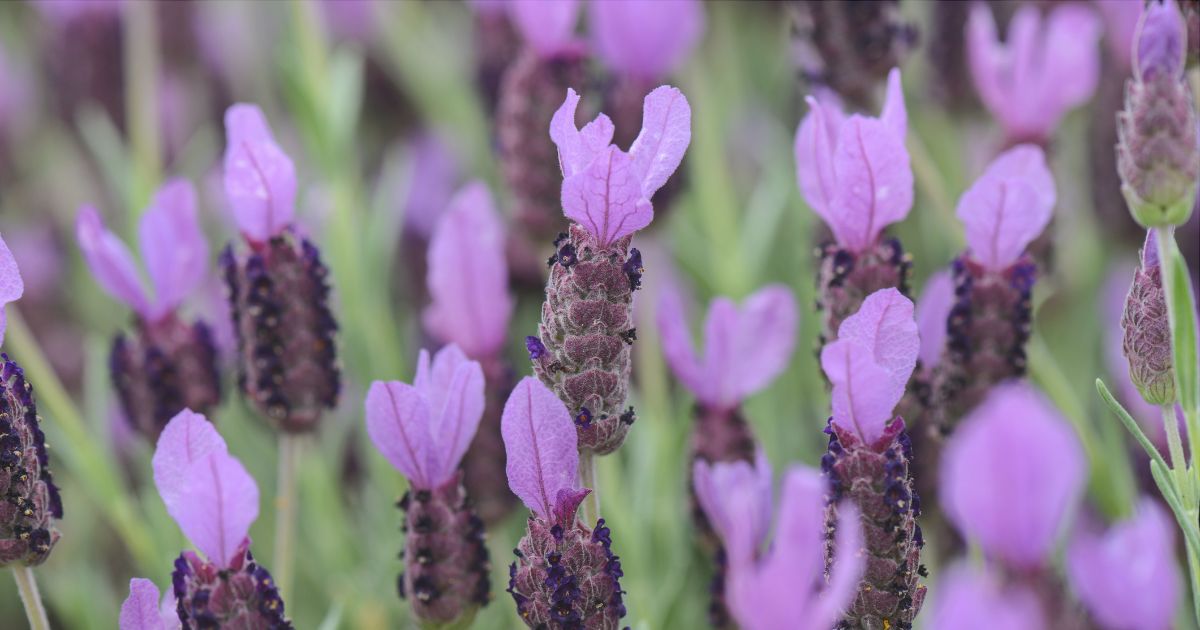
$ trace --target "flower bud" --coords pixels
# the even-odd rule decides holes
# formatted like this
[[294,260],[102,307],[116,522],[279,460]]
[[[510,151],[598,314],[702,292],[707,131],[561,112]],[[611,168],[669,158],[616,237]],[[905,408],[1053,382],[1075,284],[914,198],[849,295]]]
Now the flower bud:
[[185,551],[176,560],[172,577],[178,615],[183,628],[269,628],[277,630],[289,629],[294,627],[284,614],[284,604],[269,572],[255,561],[247,547],[248,538],[227,568],[202,558],[193,551]]
[[328,272],[314,244],[290,231],[284,231],[262,243],[252,243],[248,251],[235,253],[232,246],[226,248],[220,258],[229,294],[230,306],[237,336],[240,387],[260,412],[279,428],[292,433],[312,430],[322,410],[336,405],[340,391],[340,369],[337,364],[334,334],[338,328],[328,304],[329,291]]
[[62,502],[49,470],[47,449],[31,386],[24,378],[23,369],[4,354],[0,354],[0,496],[5,497],[0,503],[0,567],[11,565],[35,566],[44,562],[60,536],[53,521],[63,518]]
[[821,344],[837,339],[837,331],[843,320],[858,310],[867,296],[879,290],[896,287],[907,296],[912,265],[912,257],[904,251],[899,239],[887,238],[872,248],[857,254],[830,241],[817,251],[820,260],[817,277],[819,295],[817,307],[822,314]]
[[1151,229],[1147,234],[1141,262],[1127,295],[1121,325],[1123,331],[1122,350],[1128,362],[1130,378],[1143,398],[1151,404],[1160,406],[1174,404],[1176,397],[1170,327],[1155,234]]

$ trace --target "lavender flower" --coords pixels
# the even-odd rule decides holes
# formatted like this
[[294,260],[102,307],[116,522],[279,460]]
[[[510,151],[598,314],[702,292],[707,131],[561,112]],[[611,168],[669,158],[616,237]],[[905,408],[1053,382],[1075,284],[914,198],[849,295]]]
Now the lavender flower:
[[[7,498],[0,503],[0,566],[35,566],[44,563],[60,536],[54,522],[63,518],[62,501],[50,471],[45,437],[41,429],[32,387],[25,379],[23,370],[5,354],[0,354],[0,494]],[[2,342],[6,323],[3,306],[21,297],[24,286],[16,261],[4,240],[0,237],[0,342]]]
[[410,480],[410,489],[398,504],[405,513],[405,570],[398,581],[400,597],[411,597],[413,615],[422,624],[447,624],[470,621],[478,607],[488,602],[490,586],[488,578],[489,559],[484,540],[483,524],[469,505],[458,466],[474,435],[484,411],[484,375],[479,363],[467,359],[456,345],[448,345],[431,360],[426,350],[421,352],[414,384],[374,381],[366,398],[366,419],[368,432],[379,451]]
[[[911,444],[902,418],[892,416],[916,365],[919,343],[913,303],[894,289],[885,289],[868,296],[859,311],[841,324],[836,341],[823,347],[820,358],[823,369],[832,386],[832,415],[827,431],[830,435],[828,451],[822,459],[822,470],[829,479],[831,493],[826,514],[827,526],[833,527],[844,499],[857,506],[861,519],[867,556],[866,570],[857,596],[843,620],[844,627],[868,630],[883,627],[909,628],[920,611],[927,588],[918,581],[925,572],[919,558],[924,539],[916,519],[920,514],[920,502],[913,486]],[[827,560],[831,563],[838,546],[827,547]]]
[[1031,290],[1036,279],[1036,267],[1024,250],[1048,224],[1056,198],[1055,184],[1040,148],[1023,144],[1000,154],[959,200],[957,214],[964,223],[968,250],[952,262],[955,299],[947,320],[946,347],[933,375],[932,403],[935,422],[946,432],[985,396],[989,388],[1002,381],[1025,374],[1025,344],[1032,330]]
[[217,354],[210,327],[200,319],[189,325],[179,315],[182,302],[205,282],[208,269],[208,245],[197,219],[195,189],[186,179],[171,179],[160,189],[140,221],[139,232],[142,256],[154,288],[153,298],[146,292],[129,249],[112,233],[107,230],[93,206],[81,207],[76,226],[77,241],[93,276],[105,291],[130,307],[135,313],[134,333],[116,335],[110,357],[111,377],[124,413],[133,426],[150,440],[156,440],[164,425],[180,411],[188,407],[203,414],[220,403],[220,379],[217,367]]
[[1135,220],[1146,227],[1184,224],[1190,216],[1196,196],[1196,181],[1200,176],[1200,144],[1197,140],[1198,122],[1188,84],[1183,78],[1187,32],[1178,8],[1172,0],[1164,3],[1151,2],[1143,13],[1134,43],[1134,78],[1127,83],[1125,105],[1118,117],[1117,163],[1124,195]]
[[[176,618],[183,628],[230,627],[292,628],[269,571],[255,562],[249,550],[248,529],[258,515],[259,492],[256,483],[238,460],[230,455],[223,439],[203,416],[185,409],[169,422],[160,435],[152,462],[155,483],[169,514],[200,553],[185,550],[175,562],[172,579]],[[121,630],[154,630],[177,627],[147,610],[157,599],[157,589],[135,581],[131,586],[131,595],[122,608]]]
[[224,160],[224,183],[234,217],[245,241],[245,247],[228,246],[221,256],[238,341],[239,379],[242,390],[265,417],[288,433],[312,430],[323,408],[335,407],[340,391],[340,370],[337,364],[334,335],[338,326],[328,305],[328,272],[315,245],[297,234],[293,224],[296,178],[291,160],[274,141],[261,110],[255,105],[240,104],[230,107],[225,118],[228,144]]
[[1143,498],[1138,504],[1136,516],[1112,526],[1111,530],[1101,535],[1085,530],[1076,534],[1068,549],[1067,558],[1068,576],[1073,589],[1099,623],[1108,630],[1164,630],[1171,627],[1174,614],[1181,597],[1181,578],[1175,562],[1174,545],[1174,525],[1169,514],[1153,499]]
[[977,626],[982,620],[986,620],[987,628],[995,630],[1043,630],[1048,627],[1036,595],[1022,585],[1006,585],[997,575],[975,569],[963,563],[958,563],[947,569],[940,582],[938,595],[932,611],[931,630],[958,630]]
[[1156,406],[1173,405],[1176,399],[1174,371],[1171,348],[1171,336],[1155,233],[1151,230],[1147,232],[1139,266],[1126,297],[1121,323],[1123,334],[1122,351],[1128,362],[1129,377],[1145,401]]
[[1022,143],[1047,144],[1065,112],[1089,101],[1095,89],[1099,74],[1099,58],[1097,46],[1101,33],[1101,23],[1091,8],[1067,3],[1052,10],[1044,21],[1040,9],[1032,4],[1021,7],[1012,19],[1004,43],[999,40],[991,10],[985,3],[978,3],[973,7],[967,26],[967,56],[975,86],[983,103],[1000,123],[1006,135],[1006,147]]
[[515,550],[518,560],[511,565],[508,591],[512,596],[522,619],[530,628],[553,627],[615,630],[626,613],[619,581],[623,574],[618,556],[613,554],[611,532],[601,517],[592,529],[575,517],[579,505],[591,490],[577,487],[578,452],[577,437],[570,413],[554,393],[532,376],[519,381],[503,410],[502,429],[507,455],[506,470],[510,488],[533,513],[528,520],[527,531]]
[[651,197],[663,185],[678,166],[690,141],[691,110],[684,95],[676,88],[662,85],[646,96],[642,130],[627,154],[612,144],[613,124],[603,113],[579,131],[573,119],[580,98],[572,89],[551,123],[550,135],[558,147],[560,164],[564,177],[561,199],[565,215],[573,221],[568,233],[556,240],[538,338],[545,351],[530,343],[540,356],[533,361],[537,376],[555,391],[576,417],[580,447],[601,455],[616,451],[635,418],[632,408],[625,408],[631,362],[630,348],[637,335],[632,325],[632,299],[643,272],[640,253],[630,246],[633,233],[649,225],[654,215]]
[[120,630],[179,630],[182,626],[176,610],[177,605],[173,591],[168,591],[161,598],[157,587],[152,581],[142,578],[135,578],[130,581],[130,594],[121,606],[118,622]]
[[882,288],[896,287],[906,294],[911,261],[895,239],[880,240],[882,231],[888,225],[906,218],[913,201],[913,177],[905,142],[907,119],[899,70],[894,68],[888,76],[887,100],[879,119],[859,115],[845,116],[836,102],[822,102],[811,96],[807,99],[810,109],[798,129],[794,146],[800,190],[810,207],[829,227],[836,241],[820,247],[821,264],[818,273],[819,307],[823,312],[822,339],[832,341],[843,318],[856,311],[866,296]]

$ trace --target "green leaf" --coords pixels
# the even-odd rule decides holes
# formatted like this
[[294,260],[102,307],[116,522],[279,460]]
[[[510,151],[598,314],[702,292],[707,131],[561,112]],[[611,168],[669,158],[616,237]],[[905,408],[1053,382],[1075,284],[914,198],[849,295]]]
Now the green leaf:
[[1095,382],[1098,391],[1102,399],[1110,409],[1118,418],[1152,460],[1156,462],[1165,469],[1169,468],[1158,449],[1154,446],[1128,412],[1114,397],[1101,379],[1097,378]]
[[1176,375],[1176,383],[1180,401],[1186,410],[1194,410],[1200,407],[1200,373],[1198,369],[1195,302],[1192,293],[1192,285],[1187,265],[1171,238],[1167,262],[1173,267],[1165,279],[1169,280],[1170,286],[1166,288],[1168,296],[1168,305],[1171,310],[1172,340],[1173,357]]

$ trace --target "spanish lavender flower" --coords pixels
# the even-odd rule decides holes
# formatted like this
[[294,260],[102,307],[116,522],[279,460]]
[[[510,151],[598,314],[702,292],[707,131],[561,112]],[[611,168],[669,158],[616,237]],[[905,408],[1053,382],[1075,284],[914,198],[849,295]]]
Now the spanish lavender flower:
[[975,627],[984,622],[990,630],[1045,630],[1047,626],[1037,597],[1024,586],[1007,584],[997,575],[971,567],[961,562],[947,569],[940,581],[938,595],[934,603],[930,625],[931,630],[958,630]]
[[422,349],[413,386],[399,381],[373,383],[366,398],[366,419],[368,432],[379,451],[409,479],[410,488],[398,504],[405,513],[404,573],[398,579],[399,596],[410,598],[414,616],[421,624],[467,623],[489,599],[489,557],[484,541],[484,525],[470,506],[458,466],[474,435],[484,411],[484,375],[479,363],[469,360],[456,345],[448,345],[431,360],[428,353]]
[[1142,15],[1134,45],[1134,77],[1126,86],[1125,107],[1118,116],[1119,140],[1117,147],[1117,162],[1124,195],[1135,220],[1145,227],[1180,225],[1188,220],[1196,198],[1196,182],[1200,175],[1200,144],[1197,137],[1198,121],[1188,84],[1183,78],[1187,35],[1182,18],[1174,1],[1162,3],[1151,2]]
[[404,283],[403,290],[405,295],[409,295],[414,303],[425,303],[428,299],[426,280],[428,273],[428,250],[430,241],[441,217],[462,182],[461,168],[443,139],[433,133],[423,133],[404,145],[402,152],[405,158],[403,169],[394,179],[409,182],[403,201],[403,223],[395,275]]
[[630,247],[633,233],[647,226],[655,215],[650,199],[678,166],[690,141],[691,110],[686,98],[678,89],[663,85],[646,96],[642,129],[628,153],[611,144],[613,124],[603,113],[579,131],[573,119],[580,98],[572,89],[551,123],[550,134],[557,146],[564,179],[561,197],[564,214],[573,221],[568,232],[556,240],[537,339],[527,340],[536,374],[565,402],[576,418],[580,447],[602,456],[618,449],[635,417],[632,408],[625,407],[631,363],[630,355],[636,332],[632,325],[632,292],[639,288],[643,271],[640,251]]
[[1013,146],[1020,143],[1048,144],[1064,113],[1090,100],[1095,90],[1099,73],[1099,58],[1097,46],[1101,33],[1101,23],[1091,8],[1072,4],[1064,4],[1053,9],[1044,21],[1039,7],[1031,5],[1021,6],[1009,25],[1004,43],[999,40],[991,10],[981,2],[972,7],[966,31],[967,55],[976,89],[983,103],[999,122],[1005,134],[1005,146]]
[[1036,280],[1036,266],[1024,250],[1048,224],[1056,198],[1055,184],[1041,149],[1031,145],[1020,145],[1000,154],[959,200],[956,214],[964,224],[968,249],[952,264],[955,299],[947,320],[946,347],[933,376],[932,405],[936,424],[946,432],[966,413],[972,409],[996,383],[1025,374],[1025,344],[1032,330],[1031,290]]
[[[889,627],[910,629],[924,601],[926,587],[918,582],[925,572],[919,558],[924,542],[917,518],[920,514],[920,501],[913,487],[912,447],[902,418],[892,416],[916,365],[919,343],[913,304],[895,289],[885,289],[868,296],[857,313],[843,321],[838,332],[838,340],[823,347],[821,354],[821,366],[832,385],[832,416],[827,429],[829,440],[828,452],[822,459],[822,470],[829,480],[831,493],[826,512],[827,527],[834,527],[843,499],[857,506],[861,519],[868,562],[857,596],[843,620],[842,627],[866,630]],[[828,563],[839,550],[835,544],[826,548]]]
[[[49,469],[48,453],[31,385],[25,378],[22,368],[5,354],[0,354],[0,496],[6,497],[0,504],[0,566],[35,566],[44,563],[60,536],[54,522],[63,518],[62,501]],[[16,262],[6,243],[0,237],[0,342],[2,342],[6,321],[3,306],[21,297],[25,288]]]
[[1076,534],[1067,551],[1067,572],[1072,588],[1098,623],[1108,630],[1162,630],[1169,629],[1181,595],[1181,580],[1174,553],[1174,524],[1169,514],[1154,500],[1147,497],[1139,501],[1136,516],[1114,525],[1102,535],[1085,530]]
[[156,440],[164,425],[185,407],[204,414],[220,403],[220,379],[217,367],[217,353],[210,327],[200,319],[188,324],[180,314],[182,303],[206,281],[209,260],[208,245],[197,219],[195,188],[185,179],[172,179],[161,187],[139,223],[142,257],[154,288],[153,298],[145,289],[130,251],[116,235],[106,229],[97,211],[89,205],[81,208],[76,224],[76,235],[82,254],[97,282],[105,291],[131,308],[135,316],[132,334],[118,333],[114,339],[110,359],[111,377],[125,416],[136,429],[149,440]]
[[[259,492],[256,483],[238,459],[230,455],[223,439],[204,417],[185,409],[168,423],[159,438],[152,462],[156,486],[168,512],[198,551],[185,550],[174,563],[172,583],[178,621],[184,629],[221,627],[258,628],[291,628],[270,573],[255,561],[249,550],[248,529],[258,515]],[[167,627],[152,615],[131,615],[132,626],[122,625],[122,630],[137,630]],[[146,598],[143,586],[131,594],[131,598]],[[140,607],[145,604],[126,603]]]
[[501,410],[511,388],[511,367],[502,356],[514,303],[508,289],[508,272],[505,254],[505,230],[485,184],[474,181],[453,198],[433,234],[428,253],[428,287],[433,301],[424,313],[425,328],[438,340],[455,344],[469,357],[480,363],[486,376],[486,405],[482,423],[463,461],[464,483],[482,519],[491,524],[506,515],[514,502],[502,475],[503,444],[500,432]]
[[176,610],[177,604],[172,590],[168,590],[161,598],[157,587],[152,581],[142,578],[135,578],[130,581],[130,594],[121,606],[118,623],[120,630],[180,630],[181,623]]
[[1171,347],[1171,335],[1155,233],[1151,229],[1146,234],[1141,260],[1126,298],[1121,323],[1123,334],[1122,351],[1128,362],[1128,374],[1144,400],[1154,406],[1171,405],[1176,401],[1174,370]]
[[902,20],[899,0],[875,0],[863,2],[827,2],[816,0],[801,0],[794,3],[793,25],[795,57],[803,76],[811,87],[827,87],[860,107],[870,104],[876,88],[887,77],[889,70],[899,65],[916,44],[917,34],[915,26]]
[[588,630],[615,630],[626,613],[619,581],[623,574],[618,556],[613,554],[611,532],[601,517],[592,529],[575,516],[579,505],[591,490],[577,487],[578,437],[569,411],[550,389],[531,376],[518,382],[503,411],[502,429],[507,455],[506,470],[510,488],[532,512],[525,534],[514,551],[518,559],[510,566],[508,592],[512,595],[522,620],[531,628],[580,628]]
[[882,288],[896,287],[906,294],[911,260],[896,239],[881,239],[883,228],[906,218],[913,201],[913,176],[905,143],[907,120],[899,70],[894,68],[888,76],[887,99],[879,119],[857,115],[845,116],[836,102],[822,102],[810,95],[807,100],[810,107],[797,132],[794,146],[800,190],[810,207],[829,227],[836,241],[819,247],[821,261],[818,273],[818,304],[823,313],[822,340],[832,341],[842,320],[857,310],[866,296]]
[[323,409],[335,407],[341,388],[334,335],[338,326],[329,307],[328,271],[315,244],[298,234],[293,224],[296,178],[291,160],[275,142],[259,107],[239,103],[229,108],[225,117],[228,144],[224,159],[224,184],[238,227],[245,242],[242,247],[227,246],[220,258],[229,292],[230,304],[238,340],[239,387],[266,418],[286,432],[312,431]]

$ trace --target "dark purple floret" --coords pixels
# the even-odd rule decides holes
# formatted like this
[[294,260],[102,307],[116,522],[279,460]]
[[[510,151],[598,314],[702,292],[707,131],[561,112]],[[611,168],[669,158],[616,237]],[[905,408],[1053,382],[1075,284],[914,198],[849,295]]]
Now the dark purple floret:
[[912,263],[911,256],[905,253],[898,239],[884,238],[872,249],[856,254],[831,242],[823,244],[816,252],[820,260],[817,282],[818,286],[817,308],[822,314],[821,340],[823,344],[836,340],[836,331],[845,318],[858,311],[866,297],[876,291],[887,288],[896,288],[903,294],[908,295]]
[[546,353],[546,349],[539,338],[536,336],[530,335],[525,338],[525,344],[531,360],[541,359]]
[[623,265],[623,269],[629,280],[631,292],[641,288],[641,279],[642,275],[645,271],[640,251],[636,248],[631,248],[629,257]]
[[22,369],[5,354],[0,354],[0,482],[0,566],[16,565],[35,566],[45,561],[60,536],[54,523],[63,517],[62,502],[48,466],[49,460],[44,434],[41,429],[32,387],[26,380]]
[[592,412],[586,407],[582,407],[575,416],[574,421],[577,426],[583,429],[586,429],[590,427],[592,422]]

